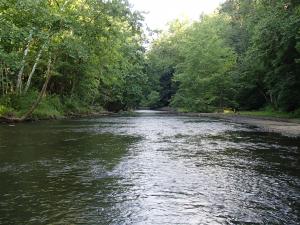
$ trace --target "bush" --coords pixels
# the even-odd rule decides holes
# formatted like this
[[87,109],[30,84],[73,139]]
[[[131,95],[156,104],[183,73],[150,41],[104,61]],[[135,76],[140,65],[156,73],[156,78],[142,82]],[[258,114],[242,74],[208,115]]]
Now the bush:
[[63,100],[63,106],[64,110],[63,110],[66,114],[77,113],[87,113],[91,111],[90,107],[83,103],[79,98],[75,97],[71,98],[67,97]]
[[[71,114],[75,113],[80,114],[103,111],[103,107],[99,106],[90,106],[86,104],[81,100],[77,97],[69,98],[71,97],[66,97],[65,99],[61,99],[58,95],[45,95],[42,100],[38,106],[34,111],[31,116],[31,118],[36,119],[61,118],[66,114]],[[39,91],[31,91],[23,95],[19,95],[15,94],[10,95],[0,98],[0,116],[13,117],[21,117],[28,112],[32,106],[36,101],[39,95]]]
[[[14,116],[19,117],[23,116],[32,106],[38,98],[39,92],[37,91],[31,91],[23,95],[19,95],[13,94],[1,99],[0,104],[2,105],[2,109],[0,113],[2,115]],[[32,117],[36,119],[55,118],[62,117],[63,113],[63,107],[61,103],[60,98],[56,95],[46,95],[42,100],[39,105],[33,113]]]
[[14,114],[14,110],[11,108],[4,105],[0,105],[0,116],[13,116]]
[[146,97],[148,98],[144,101],[143,105],[147,107],[154,108],[158,108],[160,105],[160,96],[159,92],[155,91],[153,91]]
[[55,95],[48,95],[50,96],[45,96],[35,111],[33,112],[32,117],[35,118],[39,119],[54,118],[59,118],[63,117],[63,106],[60,100],[59,96]]
[[298,108],[298,109],[292,112],[293,117],[298,118],[300,118],[300,108]]

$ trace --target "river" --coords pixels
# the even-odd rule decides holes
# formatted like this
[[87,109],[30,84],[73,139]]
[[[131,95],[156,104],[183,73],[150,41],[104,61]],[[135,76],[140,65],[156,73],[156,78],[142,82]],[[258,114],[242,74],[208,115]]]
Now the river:
[[109,224],[118,225],[125,224],[144,225],[197,224],[300,224],[300,140],[271,133],[260,132],[257,128],[212,118],[180,116],[154,111],[139,111],[135,116],[112,116],[89,119],[35,122],[12,125],[0,125],[0,224]]

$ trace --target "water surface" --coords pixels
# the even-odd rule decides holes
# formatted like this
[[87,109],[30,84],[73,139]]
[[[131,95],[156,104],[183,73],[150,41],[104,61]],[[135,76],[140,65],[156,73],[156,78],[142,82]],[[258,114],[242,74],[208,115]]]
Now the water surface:
[[0,224],[111,224],[115,225],[126,224],[152,225],[181,224],[300,224],[300,140],[286,137],[276,134],[259,132],[256,128],[211,118],[189,117],[172,115],[151,111],[140,111],[136,116],[108,117],[63,121],[54,121],[18,124],[14,126],[0,125]]

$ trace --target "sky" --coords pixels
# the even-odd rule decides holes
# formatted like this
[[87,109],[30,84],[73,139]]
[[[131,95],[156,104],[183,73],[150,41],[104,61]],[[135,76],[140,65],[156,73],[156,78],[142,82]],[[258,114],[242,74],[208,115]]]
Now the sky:
[[140,11],[144,11],[148,13],[144,15],[146,24],[152,29],[157,29],[162,30],[166,29],[166,24],[171,21],[177,18],[188,18],[192,20],[197,20],[202,13],[208,14],[214,12],[217,8],[225,0],[128,0],[133,5],[133,9]]

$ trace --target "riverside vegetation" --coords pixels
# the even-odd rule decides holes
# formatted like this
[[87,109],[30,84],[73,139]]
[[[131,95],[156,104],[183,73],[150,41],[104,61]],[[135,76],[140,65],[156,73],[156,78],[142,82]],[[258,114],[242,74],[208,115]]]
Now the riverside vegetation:
[[146,35],[142,32],[143,18],[140,12],[133,11],[128,2],[123,0],[53,0],[33,1],[3,0],[0,5],[0,113],[2,117],[18,120],[35,117],[57,117],[74,113],[88,113],[94,110],[104,110],[113,111],[128,110],[141,106],[154,108],[169,106],[185,112],[212,112],[229,108],[243,110],[267,110],[270,114],[295,116],[300,116],[300,2],[296,0],[226,0],[213,15],[201,15],[198,21],[192,22],[176,20],[170,23],[168,31],[159,33],[159,38],[152,43],[148,51],[145,50]]

